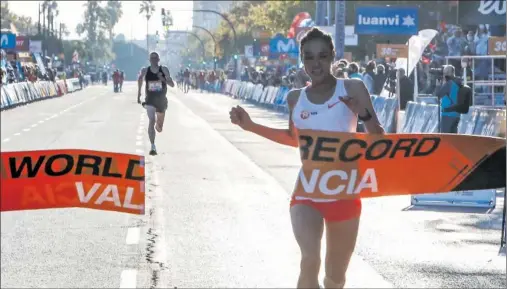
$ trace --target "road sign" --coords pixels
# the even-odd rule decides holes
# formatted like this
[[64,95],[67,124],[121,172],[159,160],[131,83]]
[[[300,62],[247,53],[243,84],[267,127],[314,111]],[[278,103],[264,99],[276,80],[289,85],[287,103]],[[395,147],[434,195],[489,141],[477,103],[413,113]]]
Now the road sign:
[[16,47],[16,35],[12,33],[0,33],[0,48],[5,49],[15,49]]
[[245,52],[244,52],[246,57],[249,58],[253,57],[254,56],[254,52],[253,45],[245,45]]

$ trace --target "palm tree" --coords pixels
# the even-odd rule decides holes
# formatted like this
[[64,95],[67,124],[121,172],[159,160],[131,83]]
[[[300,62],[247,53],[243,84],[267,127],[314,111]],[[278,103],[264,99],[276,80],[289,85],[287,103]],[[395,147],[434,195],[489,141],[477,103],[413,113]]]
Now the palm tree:
[[152,0],[148,0],[150,1],[142,1],[141,5],[140,6],[139,14],[143,14],[144,13],[147,20],[147,23],[146,40],[148,54],[149,52],[149,21],[151,17],[155,11],[155,6],[152,2]]
[[62,35],[66,37],[68,37],[70,35],[70,31],[68,29],[67,25],[64,23],[60,23],[60,38],[62,38]]
[[108,32],[108,36],[111,41],[113,40],[114,32],[113,33],[115,25],[119,22],[119,21],[123,14],[122,7],[122,2],[118,1],[111,0],[107,2],[106,11],[109,17],[109,22],[107,26]]

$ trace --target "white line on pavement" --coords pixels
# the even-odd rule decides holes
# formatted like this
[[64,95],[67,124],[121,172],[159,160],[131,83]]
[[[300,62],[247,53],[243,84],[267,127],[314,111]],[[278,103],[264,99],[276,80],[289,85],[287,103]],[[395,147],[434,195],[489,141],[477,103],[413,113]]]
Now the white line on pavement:
[[23,131],[27,132],[31,130],[29,128],[27,129],[23,129]]
[[143,141],[136,141],[136,146],[143,146]]
[[15,133],[14,136],[18,136],[22,133],[17,132],[19,133]]
[[137,270],[133,269],[125,269],[127,270],[123,270],[121,274],[120,287],[118,288],[136,288],[137,284]]
[[[136,135],[136,140],[142,140],[143,139],[142,135],[138,135],[137,137]],[[140,130],[141,130],[141,129],[140,128]]]
[[143,155],[144,155],[144,150],[140,149],[136,149],[136,154]]
[[7,142],[11,139],[9,138],[7,138],[2,141],[3,142]]
[[37,123],[41,124],[45,122],[44,121],[42,120]]
[[34,128],[37,127],[38,124],[34,124],[30,127]]
[[126,240],[126,244],[129,245],[137,244],[139,243],[140,235],[140,228],[138,227],[132,227],[134,228],[129,228],[127,233]]

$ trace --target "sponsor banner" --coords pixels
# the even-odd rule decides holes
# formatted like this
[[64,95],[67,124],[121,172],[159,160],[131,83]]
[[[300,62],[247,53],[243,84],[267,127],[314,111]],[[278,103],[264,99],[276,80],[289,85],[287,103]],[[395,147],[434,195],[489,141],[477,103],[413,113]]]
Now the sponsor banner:
[[461,25],[476,25],[480,23],[494,25],[505,25],[506,21],[506,7],[507,5],[505,0],[483,0],[481,1],[459,1],[459,5],[458,18]]
[[488,54],[491,55],[504,55],[504,57],[507,53],[507,44],[506,37],[490,37],[488,40]]
[[38,40],[30,40],[29,43],[29,51],[32,53],[42,53],[42,41]]
[[34,57],[36,61],[37,65],[40,70],[42,74],[46,74],[45,66],[40,53],[34,53]]
[[402,195],[415,195],[429,193],[446,193],[450,191],[463,191],[489,189],[505,187],[506,159],[505,139],[500,138],[466,135],[442,134],[396,134],[378,135],[358,133],[347,133],[300,130],[298,134],[302,167],[297,182],[294,194],[298,196],[328,199],[347,199]]
[[414,35],[418,33],[418,8],[414,7],[397,7],[375,6],[363,6],[356,8],[355,33],[360,34],[387,34],[410,35]]
[[144,157],[135,155],[85,150],[46,150],[42,151],[1,152],[1,201],[0,206],[2,212],[11,211],[77,207],[137,214],[144,214],[145,196],[144,182],[145,178]]
[[[357,46],[358,44],[358,35],[354,33],[354,26],[352,25],[348,25],[346,26],[345,27],[345,46]],[[312,27],[300,27],[296,28],[296,39],[298,43],[300,43],[302,38],[306,33],[308,31],[312,29]],[[334,26],[319,26],[320,29],[332,35],[333,36],[333,40],[336,39],[334,35],[335,35],[335,31]]]
[[24,36],[17,36],[16,39],[16,51],[19,52],[29,52],[29,44],[30,40],[28,37]]
[[0,48],[3,49],[15,49],[16,47],[16,35],[12,33],[2,33],[4,32],[0,33]]
[[[358,44],[358,36],[355,32],[354,27],[353,25],[348,25],[346,26],[345,27],[345,46],[357,46]],[[335,27],[333,26],[319,26],[320,29],[332,35],[335,42],[336,44]]]
[[408,56],[408,49],[407,45],[401,44],[377,44],[376,49],[377,54],[377,58],[383,58],[387,57],[392,58],[407,58]]
[[274,56],[276,57],[280,54],[287,54],[292,58],[297,58],[299,54],[299,46],[295,38],[286,38],[282,36],[278,35],[276,37],[271,39],[269,43],[269,49],[270,56]]

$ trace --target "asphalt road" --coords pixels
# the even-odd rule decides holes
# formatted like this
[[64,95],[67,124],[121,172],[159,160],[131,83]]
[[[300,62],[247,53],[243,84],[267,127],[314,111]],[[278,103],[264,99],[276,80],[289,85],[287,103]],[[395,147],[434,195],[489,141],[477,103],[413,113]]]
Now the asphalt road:
[[[286,288],[295,286],[300,253],[292,235],[288,211],[288,201],[298,167],[298,155],[295,149],[281,146],[239,130],[228,123],[228,108],[240,102],[223,95],[192,93],[186,95],[172,89],[163,133],[157,136],[158,157],[146,157],[147,173],[147,213],[142,216],[83,209],[65,209],[1,213],[1,288],[39,287],[54,288],[168,288],[241,287]],[[347,288],[506,288],[505,256],[498,256],[503,198],[498,197],[498,207],[492,212],[457,212],[406,209],[410,203],[408,196],[365,200],[358,244],[348,274]],[[135,83],[126,83],[123,93],[113,94],[112,87],[94,86],[83,91],[1,112],[1,151],[42,149],[81,148],[142,154],[148,151],[145,111],[136,103]],[[287,121],[284,115],[249,105],[244,105],[256,120],[274,126],[285,126]]]

